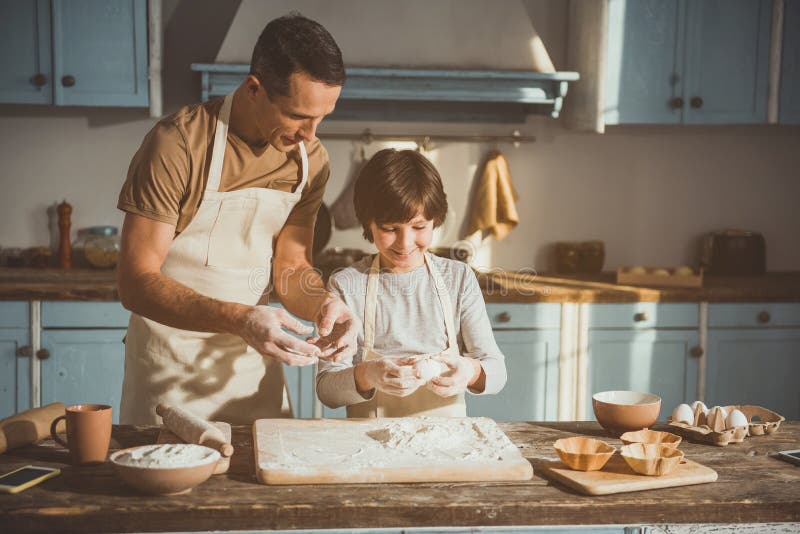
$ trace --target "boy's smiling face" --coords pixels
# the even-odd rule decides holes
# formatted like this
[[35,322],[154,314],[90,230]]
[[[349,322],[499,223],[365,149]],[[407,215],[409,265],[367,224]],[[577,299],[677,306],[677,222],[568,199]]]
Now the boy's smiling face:
[[370,225],[375,244],[379,252],[381,261],[381,267],[396,273],[409,272],[424,262],[423,255],[432,241],[434,225],[432,220],[426,218],[423,213],[419,213],[408,222],[386,223],[377,224],[374,219]]

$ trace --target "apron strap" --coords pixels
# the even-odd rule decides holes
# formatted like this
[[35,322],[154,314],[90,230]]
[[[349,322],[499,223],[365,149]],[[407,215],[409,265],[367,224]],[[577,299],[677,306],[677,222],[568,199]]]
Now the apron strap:
[[[377,287],[380,265],[379,254],[375,254],[369,270],[366,290],[364,320],[364,348],[370,350],[374,347],[375,328],[377,307]],[[427,253],[424,253],[424,260],[426,267],[431,274],[445,321],[446,332],[448,339],[448,351],[458,350],[456,335],[453,319],[453,310],[448,290],[440,272],[432,264]]]
[[[216,123],[211,162],[205,192],[218,192],[220,187],[224,156],[227,140],[228,129],[230,120],[230,114],[234,93],[233,91],[225,96]],[[301,158],[301,180],[294,194],[301,195],[308,178],[308,158],[306,149],[302,140],[298,146]]]
[[220,185],[224,155],[227,142],[227,137],[230,113],[234,92],[226,94],[216,122],[214,139],[211,162],[205,192],[217,192]]

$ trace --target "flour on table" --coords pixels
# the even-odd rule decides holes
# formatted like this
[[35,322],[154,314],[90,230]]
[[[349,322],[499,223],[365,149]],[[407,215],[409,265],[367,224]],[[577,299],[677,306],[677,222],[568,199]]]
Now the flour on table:
[[281,430],[277,450],[270,448],[270,461],[261,463],[261,468],[302,470],[303,467],[316,468],[327,466],[350,467],[355,470],[367,467],[397,467],[426,465],[437,466],[443,463],[490,463],[499,462],[511,451],[516,451],[516,447],[491,419],[480,418],[408,417],[392,419],[375,419],[333,429],[319,427],[298,432]]
[[134,467],[161,468],[174,468],[195,466],[219,460],[219,452],[207,447],[193,444],[159,444],[147,446],[138,447],[117,456],[115,462],[122,465]]

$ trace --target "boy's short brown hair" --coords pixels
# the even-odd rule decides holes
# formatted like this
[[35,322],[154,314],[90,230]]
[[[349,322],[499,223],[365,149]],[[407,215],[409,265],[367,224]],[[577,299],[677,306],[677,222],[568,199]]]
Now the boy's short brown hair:
[[440,175],[431,162],[418,152],[411,150],[384,149],[376,153],[364,166],[360,172],[354,186],[354,202],[356,215],[363,228],[363,235],[370,243],[374,240],[370,226],[372,220],[377,224],[408,222],[420,212],[437,227],[444,222],[448,208],[447,201]]

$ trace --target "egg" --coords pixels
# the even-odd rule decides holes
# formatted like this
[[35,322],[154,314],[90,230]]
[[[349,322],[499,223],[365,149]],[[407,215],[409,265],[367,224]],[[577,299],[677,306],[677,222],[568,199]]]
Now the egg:
[[637,275],[642,275],[646,274],[646,270],[644,267],[640,266],[634,266],[630,268],[626,271],[630,274]]
[[726,420],[727,414],[724,408],[716,406],[710,409],[706,417],[708,427],[710,427],[713,431],[718,432],[725,430],[726,426]]
[[425,359],[415,362],[414,367],[419,371],[420,377],[426,383],[432,379],[441,375],[446,370],[446,366],[442,363],[433,359]]
[[746,427],[749,425],[749,421],[743,412],[737,409],[733,409],[728,415],[726,419],[726,429],[729,429],[739,427]]
[[674,274],[680,276],[690,276],[694,274],[694,270],[691,267],[687,266],[680,266],[674,270]]
[[672,411],[672,422],[682,422],[691,425],[694,423],[694,413],[689,405],[685,404],[680,404]]
[[651,272],[652,275],[657,276],[669,276],[670,274],[668,270],[663,268],[656,268],[658,269],[653,269]]
[[708,412],[708,407],[701,401],[697,400],[690,404],[691,410],[692,408],[693,413],[697,411],[697,407],[699,406],[704,414]]

